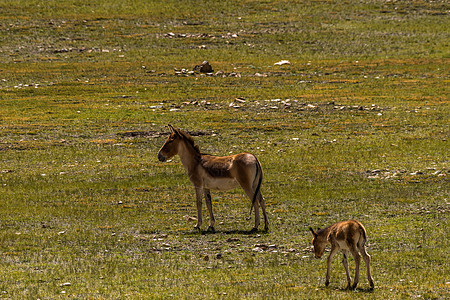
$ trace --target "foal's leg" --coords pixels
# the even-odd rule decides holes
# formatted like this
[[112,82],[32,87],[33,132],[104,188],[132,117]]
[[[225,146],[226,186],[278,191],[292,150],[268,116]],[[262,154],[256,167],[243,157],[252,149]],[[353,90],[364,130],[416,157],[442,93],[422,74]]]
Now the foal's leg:
[[209,212],[210,220],[210,224],[208,228],[208,231],[215,232],[214,226],[215,222],[215,219],[213,214],[211,197],[210,190],[208,189],[204,189],[204,193],[206,205]]
[[325,285],[328,286],[330,281],[331,271],[331,264],[333,256],[336,254],[339,249],[335,246],[332,244],[330,253],[327,260],[327,269]]
[[202,220],[202,191],[203,189],[199,187],[195,187],[196,197],[197,215],[197,223],[194,227],[195,230],[196,228],[199,232],[201,230]]
[[349,273],[348,262],[348,250],[342,250],[343,255],[343,259],[342,262],[344,266],[346,273],[347,281],[347,285],[346,289],[350,289],[351,285],[351,278]]
[[361,256],[360,256],[356,247],[352,247],[351,249],[350,247],[350,252],[351,252],[355,260],[355,275],[354,282],[352,288],[353,289],[355,289],[359,281],[359,276],[360,260]]
[[374,284],[373,279],[370,272],[370,261],[371,259],[369,254],[367,253],[364,245],[358,247],[362,255],[366,265],[367,271],[367,275],[371,290],[372,289],[374,288]]

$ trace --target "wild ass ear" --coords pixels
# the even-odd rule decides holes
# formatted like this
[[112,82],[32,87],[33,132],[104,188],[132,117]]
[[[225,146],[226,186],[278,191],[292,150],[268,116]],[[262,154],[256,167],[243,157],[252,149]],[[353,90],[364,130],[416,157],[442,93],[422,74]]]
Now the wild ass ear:
[[315,238],[316,236],[317,238],[317,233],[314,231],[312,227],[309,227],[309,229]]
[[168,124],[168,126],[171,131],[171,133],[175,133],[176,135],[180,136],[179,130],[173,127],[172,125]]

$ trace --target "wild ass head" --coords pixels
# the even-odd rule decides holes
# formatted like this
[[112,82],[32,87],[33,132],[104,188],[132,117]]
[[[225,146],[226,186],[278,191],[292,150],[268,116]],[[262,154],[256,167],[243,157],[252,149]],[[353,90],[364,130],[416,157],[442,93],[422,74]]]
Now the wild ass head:
[[169,136],[161,148],[158,153],[158,159],[162,162],[167,161],[165,160],[169,159],[178,154],[178,148],[180,141],[182,138],[182,136],[179,131],[169,124],[168,126],[171,132]]

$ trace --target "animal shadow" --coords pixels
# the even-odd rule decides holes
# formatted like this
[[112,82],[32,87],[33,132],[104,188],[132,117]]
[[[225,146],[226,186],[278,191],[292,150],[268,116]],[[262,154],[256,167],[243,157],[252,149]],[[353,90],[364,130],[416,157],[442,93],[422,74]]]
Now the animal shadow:
[[[360,288],[358,287],[354,289],[350,289],[345,287],[340,287],[342,288],[337,288],[335,289],[340,291],[347,292],[355,292],[366,293],[370,293],[374,292],[374,289],[369,287],[365,288]],[[324,287],[325,290],[328,287]]]
[[240,235],[248,235],[248,236],[256,234],[268,234],[269,232],[270,231],[260,230],[257,231],[253,230],[217,230],[213,231],[203,230],[199,232],[198,230],[191,230],[189,231],[183,231],[183,234],[188,235],[197,235],[195,234],[207,235],[222,234],[229,235],[227,234],[233,235],[231,234]]
[[230,234],[245,235],[262,234],[266,234],[270,232],[263,230],[258,230],[256,231],[252,229],[253,230],[217,230],[213,232],[207,231],[202,231],[202,234],[214,234],[218,233],[225,234]]

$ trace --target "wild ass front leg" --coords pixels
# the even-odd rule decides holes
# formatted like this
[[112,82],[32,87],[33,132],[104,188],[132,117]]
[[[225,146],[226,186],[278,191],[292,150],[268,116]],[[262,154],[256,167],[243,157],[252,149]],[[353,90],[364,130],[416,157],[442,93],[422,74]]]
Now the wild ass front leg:
[[202,219],[202,188],[198,188],[196,187],[195,189],[196,193],[196,197],[197,215],[197,223],[194,227],[195,230],[201,231]]
[[214,226],[215,222],[215,219],[213,213],[212,206],[212,202],[211,197],[210,190],[206,189],[204,189],[204,193],[206,205],[209,212],[210,220],[210,224],[208,228],[208,231],[213,232],[215,232]]

